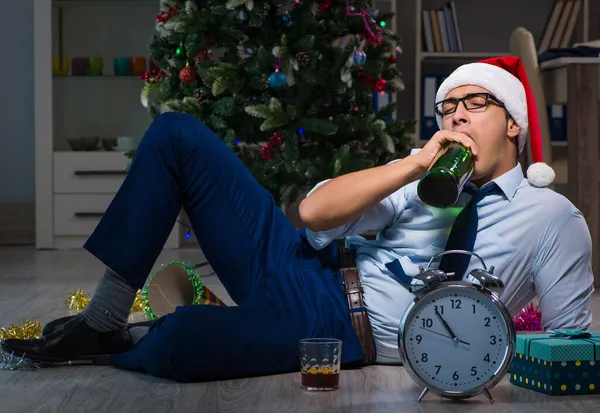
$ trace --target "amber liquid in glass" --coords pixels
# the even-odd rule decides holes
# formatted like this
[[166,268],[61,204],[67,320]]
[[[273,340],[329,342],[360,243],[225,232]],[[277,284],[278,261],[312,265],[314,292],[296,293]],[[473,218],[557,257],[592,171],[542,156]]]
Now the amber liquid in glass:
[[302,379],[302,386],[307,388],[322,389],[333,389],[338,388],[339,384],[339,373],[332,373],[328,374],[318,373],[304,373],[304,371],[301,375]]

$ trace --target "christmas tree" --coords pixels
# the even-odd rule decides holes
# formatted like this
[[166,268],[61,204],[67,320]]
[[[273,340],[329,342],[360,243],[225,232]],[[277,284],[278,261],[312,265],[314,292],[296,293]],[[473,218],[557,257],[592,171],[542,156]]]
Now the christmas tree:
[[399,37],[386,28],[393,15],[371,11],[371,1],[354,0],[349,3],[336,0],[196,0],[192,1],[166,1],[157,17],[157,28],[161,34],[155,36],[150,46],[151,58],[157,67],[144,77],[145,83],[142,93],[142,102],[154,117],[165,111],[184,112],[197,117],[216,133],[240,158],[263,186],[269,190],[280,205],[287,204],[322,180],[381,164],[405,155],[410,141],[405,134],[414,122],[393,119],[394,103],[374,110],[374,94],[395,93],[404,87],[396,65]]

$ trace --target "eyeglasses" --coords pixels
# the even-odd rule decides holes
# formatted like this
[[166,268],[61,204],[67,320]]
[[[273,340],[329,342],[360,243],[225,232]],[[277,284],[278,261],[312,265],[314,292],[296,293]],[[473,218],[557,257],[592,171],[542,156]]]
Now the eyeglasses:
[[459,103],[462,102],[465,108],[469,111],[474,111],[485,108],[491,102],[505,109],[505,105],[490,93],[474,93],[472,94],[468,94],[460,98],[449,98],[436,103],[434,109],[437,115],[442,116],[453,114],[457,109]]

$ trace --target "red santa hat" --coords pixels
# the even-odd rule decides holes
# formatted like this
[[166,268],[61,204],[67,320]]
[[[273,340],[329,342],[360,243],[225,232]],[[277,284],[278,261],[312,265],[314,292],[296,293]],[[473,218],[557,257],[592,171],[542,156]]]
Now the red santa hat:
[[[525,68],[520,58],[512,56],[502,56],[463,65],[458,68],[447,78],[441,84],[437,92],[436,101],[442,101],[450,91],[458,87],[469,85],[479,86],[487,90],[503,103],[506,109],[521,129],[517,139],[518,150],[520,154],[524,147],[529,133],[532,158],[532,164],[527,171],[527,178],[532,185],[542,187],[550,185],[555,178],[555,174],[551,167],[543,162],[542,141],[536,103],[527,78]],[[436,115],[438,126],[441,130],[442,120],[440,116]]]

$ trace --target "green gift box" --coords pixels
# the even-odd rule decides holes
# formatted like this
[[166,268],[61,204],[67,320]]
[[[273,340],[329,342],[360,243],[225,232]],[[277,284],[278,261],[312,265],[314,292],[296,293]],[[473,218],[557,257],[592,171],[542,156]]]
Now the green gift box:
[[552,334],[517,334],[516,339],[515,353],[510,370],[510,382],[516,385],[547,394],[554,395],[600,394],[600,340],[600,333],[590,333],[579,330],[575,331],[563,331]]

